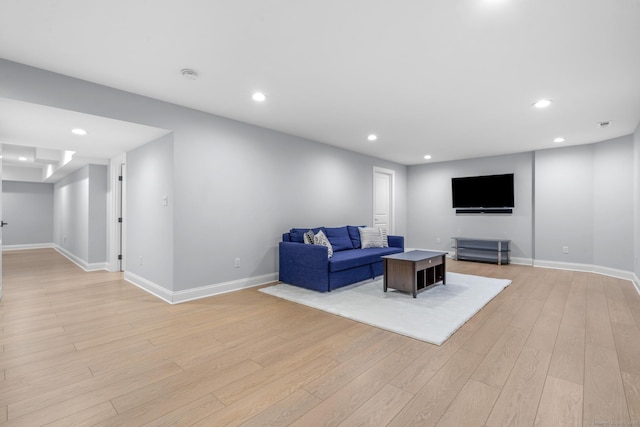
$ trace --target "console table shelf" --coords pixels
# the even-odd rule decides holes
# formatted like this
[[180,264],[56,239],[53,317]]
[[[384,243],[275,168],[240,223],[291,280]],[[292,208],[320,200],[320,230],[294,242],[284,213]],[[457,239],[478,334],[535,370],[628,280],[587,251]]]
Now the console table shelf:
[[510,260],[510,240],[472,238],[460,237],[453,237],[455,244],[455,256],[457,260],[464,260],[495,263],[499,265],[504,264],[509,264]]

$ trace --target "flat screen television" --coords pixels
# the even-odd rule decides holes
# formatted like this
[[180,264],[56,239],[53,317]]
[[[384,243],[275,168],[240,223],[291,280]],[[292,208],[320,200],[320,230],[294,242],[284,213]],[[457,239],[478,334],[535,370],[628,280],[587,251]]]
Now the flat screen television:
[[452,178],[452,194],[453,208],[464,208],[489,209],[510,208],[514,208],[514,173],[509,174],[493,175]]

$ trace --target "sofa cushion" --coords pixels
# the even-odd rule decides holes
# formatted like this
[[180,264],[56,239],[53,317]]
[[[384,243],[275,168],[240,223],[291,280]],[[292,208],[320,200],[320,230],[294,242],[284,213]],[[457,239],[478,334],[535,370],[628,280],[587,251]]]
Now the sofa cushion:
[[362,226],[354,226],[348,225],[347,228],[354,250],[355,249],[361,248],[361,242],[359,228],[361,227],[365,227],[364,225]]
[[[292,228],[290,231],[290,240],[291,242],[300,243],[304,243],[304,234],[311,228]],[[315,235],[316,234],[321,230],[324,230],[324,227],[319,227],[311,229]]]
[[403,252],[403,248],[390,247],[385,248],[377,248],[357,249],[335,252],[333,256],[329,261],[329,271],[332,272],[345,270],[351,268],[373,263],[381,261],[380,257],[386,255]]
[[342,227],[330,228],[328,227],[324,229],[325,234],[331,243],[334,252],[353,249],[353,245],[346,226]]

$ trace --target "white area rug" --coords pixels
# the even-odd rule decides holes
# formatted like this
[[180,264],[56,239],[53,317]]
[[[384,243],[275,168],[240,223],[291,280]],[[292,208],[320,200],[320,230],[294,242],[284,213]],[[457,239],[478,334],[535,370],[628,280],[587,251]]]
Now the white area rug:
[[511,283],[511,280],[490,278],[446,272],[447,284],[433,285],[418,294],[415,299],[409,294],[390,289],[384,294],[382,279],[355,284],[326,293],[322,293],[287,284],[282,284],[260,289],[260,291],[268,294],[377,327],[434,344],[440,345],[485,305]]

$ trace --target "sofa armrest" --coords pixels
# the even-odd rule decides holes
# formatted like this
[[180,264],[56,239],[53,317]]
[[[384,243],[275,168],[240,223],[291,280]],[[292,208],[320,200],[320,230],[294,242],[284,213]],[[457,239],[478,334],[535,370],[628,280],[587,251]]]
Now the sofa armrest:
[[326,246],[289,242],[279,242],[279,280],[286,283],[323,292],[329,291],[328,250]]
[[402,236],[389,235],[388,238],[388,242],[390,247],[396,247],[400,248],[404,250],[404,237]]

